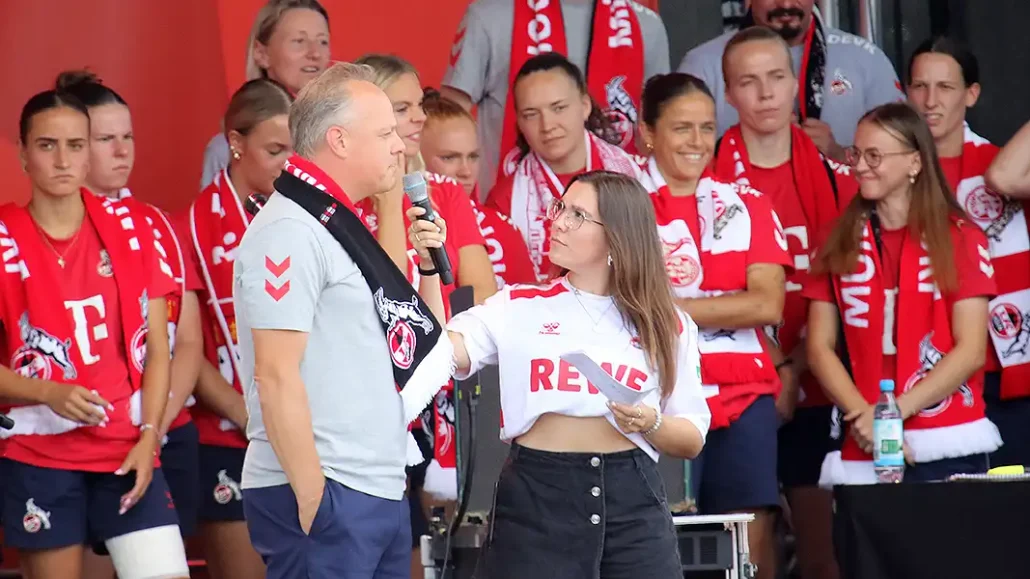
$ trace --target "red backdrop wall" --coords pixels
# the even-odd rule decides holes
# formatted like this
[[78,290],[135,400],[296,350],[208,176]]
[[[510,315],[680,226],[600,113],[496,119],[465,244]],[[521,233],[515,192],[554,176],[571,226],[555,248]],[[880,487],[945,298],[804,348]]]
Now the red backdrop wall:
[[[29,185],[20,168],[17,151],[17,118],[24,103],[32,94],[50,87],[61,69],[90,67],[129,102],[133,112],[138,156],[130,186],[137,196],[173,211],[184,208],[198,191],[203,148],[219,127],[219,119],[233,90],[243,82],[247,38],[253,19],[264,0],[36,0],[0,3],[0,78],[8,79],[0,97],[0,202],[27,200]],[[393,52],[411,61],[419,70],[424,84],[438,83],[446,67],[450,44],[468,0],[322,0],[330,14],[333,59],[349,60],[371,51]],[[656,7],[657,0],[642,2]]]

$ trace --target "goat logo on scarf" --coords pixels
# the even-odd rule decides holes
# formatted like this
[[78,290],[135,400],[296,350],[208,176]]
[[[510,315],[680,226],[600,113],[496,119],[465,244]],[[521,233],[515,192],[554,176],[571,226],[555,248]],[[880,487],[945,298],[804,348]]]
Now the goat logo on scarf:
[[396,365],[403,369],[408,369],[414,361],[417,339],[416,334],[412,326],[422,329],[426,336],[434,330],[434,324],[431,318],[422,312],[419,307],[417,297],[413,295],[410,302],[395,301],[385,297],[383,287],[374,294],[374,303],[381,319],[388,327],[387,338],[391,356]]
[[[907,392],[928,375],[945,355],[932,344],[933,331],[929,331],[920,342],[920,356],[921,368],[914,373],[905,384],[903,391]],[[931,418],[939,415],[946,411],[951,403],[952,397],[948,396],[940,402],[921,411],[918,416],[925,418]],[[957,390],[962,395],[964,407],[973,407],[975,402],[973,392],[967,384],[963,383]]]
[[626,76],[622,75],[612,78],[605,86],[606,99],[608,106],[606,113],[620,137],[619,146],[624,147],[630,144],[634,136],[638,113],[631,96],[625,88]]
[[1016,355],[1025,355],[1030,345],[1030,313],[1023,315],[1015,305],[1007,303],[1001,303],[994,307],[990,313],[990,328],[993,333],[1003,339],[1012,341],[1008,348],[1000,354],[1006,359]]
[[19,326],[23,345],[14,352],[11,361],[11,369],[23,377],[49,380],[52,374],[52,368],[55,363],[61,369],[65,380],[74,380],[77,376],[77,371],[71,361],[70,350],[73,342],[70,338],[62,341],[45,330],[31,325],[26,311],[19,319]]
[[713,237],[716,239],[721,239],[721,234],[732,218],[739,213],[743,213],[743,208],[736,204],[725,207],[717,197],[714,199],[715,209],[715,217],[713,225]]

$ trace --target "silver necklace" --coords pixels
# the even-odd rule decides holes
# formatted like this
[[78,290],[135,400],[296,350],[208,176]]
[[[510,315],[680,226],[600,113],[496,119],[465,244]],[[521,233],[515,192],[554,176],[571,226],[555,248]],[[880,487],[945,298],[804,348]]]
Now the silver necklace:
[[613,298],[609,296],[609,302],[608,306],[601,314],[598,318],[594,318],[590,311],[583,302],[580,297],[581,293],[579,289],[573,287],[573,293],[584,312],[593,323],[592,330],[596,332],[598,331],[598,326],[604,319],[607,313],[615,303]]

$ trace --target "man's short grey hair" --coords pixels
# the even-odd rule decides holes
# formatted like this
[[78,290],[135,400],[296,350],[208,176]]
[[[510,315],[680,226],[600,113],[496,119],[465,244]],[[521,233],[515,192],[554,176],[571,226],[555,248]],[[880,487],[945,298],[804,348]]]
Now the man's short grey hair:
[[331,126],[339,125],[347,120],[347,111],[352,105],[351,84],[354,80],[372,82],[375,77],[374,71],[370,66],[344,62],[338,62],[307,84],[300,92],[291,107],[289,117],[289,128],[295,152],[301,156],[310,157],[325,140],[326,133]]

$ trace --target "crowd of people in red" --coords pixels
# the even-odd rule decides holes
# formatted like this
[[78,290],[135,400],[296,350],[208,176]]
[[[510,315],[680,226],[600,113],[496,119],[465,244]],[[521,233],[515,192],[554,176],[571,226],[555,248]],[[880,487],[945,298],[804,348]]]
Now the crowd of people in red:
[[[692,465],[692,487],[699,513],[755,512],[748,539],[762,579],[776,576],[776,517],[788,511],[804,579],[837,578],[830,533],[832,484],[871,484],[872,411],[882,378],[894,379],[906,430],[907,482],[938,480],[1003,464],[1030,464],[1030,239],[1023,198],[1030,198],[1030,124],[1001,149],[975,133],[964,118],[982,90],[976,56],[956,39],[930,38],[912,54],[902,82],[880,49],[845,32],[823,26],[812,0],[753,0],[744,27],[694,49],[672,73],[665,30],[655,13],[628,0],[591,3],[478,0],[469,6],[443,87],[426,90],[413,66],[395,55],[362,56],[394,107],[405,172],[425,172],[433,205],[449,225],[446,245],[458,286],[472,286],[477,304],[507,285],[548,281],[551,207],[577,175],[601,169],[634,177],[650,192],[675,303],[699,326],[702,378],[713,421],[703,449]],[[236,91],[205,153],[202,189],[184,214],[174,216],[134,198],[126,186],[135,163],[131,106],[91,72],[70,71],[26,103],[19,120],[21,161],[33,187],[29,205],[0,207],[0,320],[3,330],[0,391],[15,428],[0,432],[3,544],[18,551],[24,575],[32,578],[189,577],[183,537],[200,536],[211,578],[264,577],[263,561],[249,542],[240,485],[247,444],[232,287],[234,252],[292,152],[288,116],[293,97],[329,66],[330,17],[317,0],[270,0],[256,18],[249,47],[248,81]],[[427,528],[428,509],[457,497],[453,391],[445,387],[414,431],[429,460],[410,471],[409,496],[414,542]],[[418,254],[407,239],[409,203],[399,184],[356,209],[394,263],[419,287]]]

